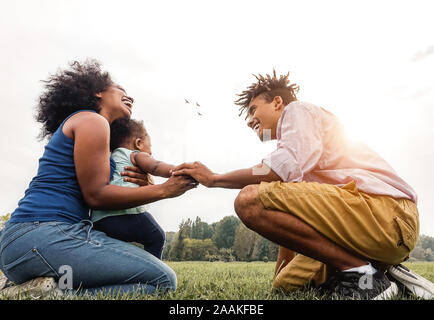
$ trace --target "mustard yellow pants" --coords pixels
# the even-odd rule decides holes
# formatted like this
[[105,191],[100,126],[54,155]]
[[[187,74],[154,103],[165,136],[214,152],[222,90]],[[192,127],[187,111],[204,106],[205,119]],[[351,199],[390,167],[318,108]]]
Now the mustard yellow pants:
[[[389,196],[367,194],[358,190],[354,181],[341,187],[313,182],[285,183],[277,181],[269,183],[263,182],[259,185],[259,196],[266,209],[282,211],[298,217],[333,242],[350,251],[358,254],[368,259],[389,265],[397,264],[407,259],[411,250],[415,247],[419,232],[419,223],[417,207],[410,199],[396,199]],[[291,291],[296,290],[307,285],[319,286],[326,281],[328,272],[326,265],[309,257],[298,254],[275,276],[273,287]]]

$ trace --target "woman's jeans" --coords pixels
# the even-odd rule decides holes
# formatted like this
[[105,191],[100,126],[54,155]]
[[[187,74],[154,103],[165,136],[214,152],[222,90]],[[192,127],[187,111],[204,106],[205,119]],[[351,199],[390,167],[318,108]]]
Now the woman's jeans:
[[143,245],[144,249],[158,258],[161,259],[165,240],[165,233],[161,227],[149,212],[146,212],[138,214],[129,214],[114,216],[109,216],[94,223],[95,229],[104,232],[109,237],[128,242],[135,242]]
[[87,289],[82,292],[94,293],[100,291],[108,293],[130,293],[137,292],[151,294],[155,292],[163,292],[176,289],[176,276],[173,270],[157,258],[148,252],[136,246],[108,237],[102,232],[92,229],[92,222],[84,220],[79,223],[72,224],[63,222],[39,222],[7,223],[0,236],[0,268],[9,280],[19,284],[37,277],[52,277],[68,284],[64,277],[67,271],[72,275],[72,289]]

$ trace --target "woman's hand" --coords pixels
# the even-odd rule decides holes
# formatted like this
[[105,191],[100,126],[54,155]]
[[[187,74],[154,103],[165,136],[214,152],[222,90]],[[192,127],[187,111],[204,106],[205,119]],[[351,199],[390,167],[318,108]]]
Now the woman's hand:
[[198,183],[193,180],[189,177],[188,177],[180,175],[178,176],[171,176],[165,183],[161,184],[162,189],[163,187],[165,197],[170,198],[177,197],[183,194],[187,191],[193,188],[197,188]]
[[136,184],[140,186],[144,186],[149,185],[154,183],[150,183],[148,174],[140,170],[138,167],[134,166],[126,166],[124,167],[125,171],[121,172],[121,175],[124,176],[124,181],[129,182]]
[[174,168],[171,174],[175,176],[184,175],[188,175],[195,179],[199,183],[207,187],[214,187],[214,182],[215,174],[204,165],[197,161],[193,163],[184,163]]

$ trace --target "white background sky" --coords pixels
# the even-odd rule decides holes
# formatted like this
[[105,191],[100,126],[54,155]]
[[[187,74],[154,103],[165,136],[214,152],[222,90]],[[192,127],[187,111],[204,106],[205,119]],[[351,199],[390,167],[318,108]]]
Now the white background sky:
[[[422,233],[434,236],[434,144],[434,43],[431,1],[153,1],[8,1],[0,0],[0,92],[2,97],[0,124],[0,213],[13,211],[35,173],[44,144],[35,140],[40,128],[33,119],[35,105],[42,88],[40,81],[73,59],[97,58],[135,100],[134,118],[143,119],[152,137],[154,157],[176,164],[186,161],[200,160],[216,172],[223,172],[257,164],[274,147],[274,143],[262,144],[239,116],[234,102],[237,94],[253,81],[252,73],[270,73],[274,67],[280,73],[290,72],[290,79],[300,85],[299,99],[319,105],[335,113],[353,135],[365,141],[391,164],[395,169],[418,193]],[[161,201],[151,205],[151,211],[166,231],[175,231],[182,219],[200,217],[209,224],[234,213],[232,205],[238,191],[199,187],[180,198]],[[184,98],[201,103],[203,116],[199,117],[192,106],[184,103]]]

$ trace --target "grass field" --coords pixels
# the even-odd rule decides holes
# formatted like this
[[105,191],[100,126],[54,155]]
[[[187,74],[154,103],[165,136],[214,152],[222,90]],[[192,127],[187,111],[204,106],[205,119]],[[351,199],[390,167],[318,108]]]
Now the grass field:
[[[174,299],[187,300],[226,300],[230,299],[239,300],[273,300],[296,299],[312,299],[316,300],[325,298],[314,289],[304,290],[295,293],[287,294],[280,292],[271,292],[271,286],[274,269],[274,263],[270,262],[266,263],[262,262],[233,262],[229,263],[221,262],[168,262],[169,266],[174,269],[178,277],[178,288],[176,292],[167,294],[161,296],[141,295],[137,294],[133,295],[123,295],[117,296],[97,295],[91,299],[165,299],[170,300]],[[412,262],[404,264],[419,274],[434,282],[434,263],[430,262]],[[395,299],[415,299],[412,297],[399,295]],[[72,299],[88,299],[91,297],[77,296]],[[22,299],[28,298],[23,296]]]
[[[269,300],[296,299],[322,299],[317,290],[311,289],[288,294],[272,292],[271,287],[274,271],[275,263],[271,262],[266,263],[262,262],[234,262],[230,263],[218,262],[169,262],[168,264],[174,269],[178,276],[178,290],[174,293],[163,296],[164,299],[217,299],[215,300],[236,299],[244,300],[253,299]],[[413,262],[404,264],[417,273],[434,282],[434,263],[422,262]],[[409,297],[404,297],[400,295],[397,299],[412,299]]]

